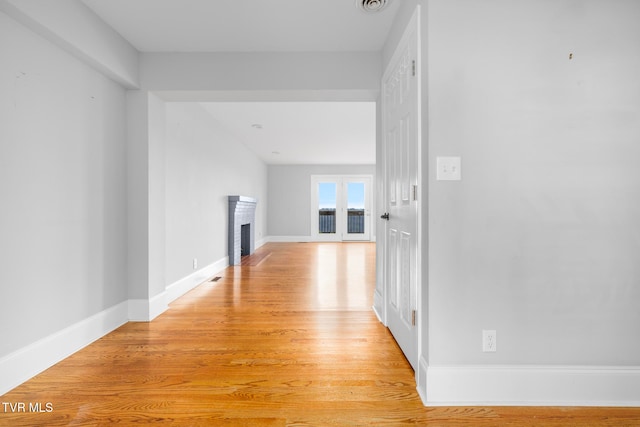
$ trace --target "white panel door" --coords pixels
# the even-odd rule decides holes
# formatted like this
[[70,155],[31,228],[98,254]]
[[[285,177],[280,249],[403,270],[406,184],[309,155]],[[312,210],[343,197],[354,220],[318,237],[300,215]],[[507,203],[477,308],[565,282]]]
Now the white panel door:
[[418,35],[417,22],[412,21],[395,53],[383,79],[383,135],[385,170],[385,189],[386,211],[382,218],[386,220],[385,261],[387,294],[386,299],[387,325],[412,366],[416,370],[418,355],[418,337],[416,324],[418,265],[418,218],[417,189],[419,173],[419,88],[416,68],[418,64]]

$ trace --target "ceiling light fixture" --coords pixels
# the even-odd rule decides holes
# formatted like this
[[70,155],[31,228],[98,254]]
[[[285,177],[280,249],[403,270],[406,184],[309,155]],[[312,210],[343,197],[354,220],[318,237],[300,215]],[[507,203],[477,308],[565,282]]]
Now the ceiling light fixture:
[[356,6],[360,9],[366,12],[378,12],[382,10],[389,2],[389,0],[356,0]]
[[257,124],[252,124],[251,127],[255,129],[261,129],[264,127],[260,124],[256,123]]

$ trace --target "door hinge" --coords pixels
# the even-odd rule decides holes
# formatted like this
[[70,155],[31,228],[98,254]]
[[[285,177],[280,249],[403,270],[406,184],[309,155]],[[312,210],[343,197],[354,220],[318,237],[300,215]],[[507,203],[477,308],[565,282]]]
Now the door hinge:
[[413,185],[413,200],[416,201],[418,200],[418,185]]
[[412,60],[412,76],[416,76],[416,61],[414,60]]
[[416,310],[412,310],[412,326],[415,326],[416,324]]

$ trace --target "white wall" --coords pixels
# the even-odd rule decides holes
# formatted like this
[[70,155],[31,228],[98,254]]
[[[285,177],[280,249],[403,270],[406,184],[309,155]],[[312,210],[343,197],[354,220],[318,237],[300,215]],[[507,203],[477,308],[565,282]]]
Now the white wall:
[[[429,168],[429,255],[428,296],[429,314],[423,339],[430,343],[426,358],[430,368],[453,367],[456,376],[466,367],[600,367],[633,368],[623,376],[635,385],[625,390],[612,373],[606,387],[575,387],[568,400],[575,403],[609,400],[639,404],[638,371],[640,364],[640,220],[640,71],[640,3],[632,0],[596,1],[429,0],[427,21],[428,128]],[[435,181],[435,157],[449,155],[462,156],[462,182]],[[426,397],[436,402],[465,394],[472,384],[449,379],[450,387],[460,387],[440,394],[435,388],[429,397],[429,377]],[[497,353],[481,352],[481,329],[497,329]],[[545,378],[548,398],[553,401],[556,376],[546,377],[531,371],[526,379]],[[527,394],[507,393],[506,383],[495,380],[498,399],[517,399]],[[481,392],[466,394],[466,399],[477,399]],[[541,397],[533,392],[528,402]]]
[[[319,92],[326,91],[347,91],[351,93],[372,94],[378,90],[380,75],[380,55],[376,52],[365,52],[331,53],[145,53],[141,55],[140,70],[140,79],[142,87],[156,91],[243,91],[271,91],[272,96],[279,97],[278,92],[303,91]],[[374,95],[366,100],[376,100]]]
[[228,195],[241,195],[257,198],[255,239],[257,243],[266,236],[267,196],[267,166],[229,133],[198,103],[166,103],[166,284],[170,285],[193,272],[193,258],[197,259],[199,269],[224,259],[228,256],[227,230],[228,220]]
[[[269,196],[267,229],[269,236],[299,237],[308,240],[311,234],[310,218],[311,214],[311,196],[310,192],[311,180],[311,175],[372,175],[375,183],[376,169],[374,165],[269,165],[268,170],[268,192]],[[372,205],[372,215],[375,219],[376,196],[374,188],[372,188],[373,199]],[[372,238],[376,235],[372,228]]]
[[[640,150],[640,3],[634,1],[530,2],[491,1],[482,3],[450,0],[431,3],[429,67],[431,104],[430,150],[433,155],[462,155],[464,180],[456,183],[433,182],[431,189],[431,255],[431,279],[434,302],[431,360],[435,363],[550,363],[640,365],[640,312],[636,304],[640,299],[640,170],[637,166]],[[478,336],[482,327],[499,330],[500,352],[494,355],[479,354]]]
[[[0,343],[0,358],[126,300],[126,251],[125,92],[123,88],[0,12],[0,179],[0,260],[0,323],[3,327]],[[0,365],[0,391],[4,388],[5,373]]]
[[77,0],[51,1],[47,0],[0,0],[0,9],[36,33],[41,35],[123,86],[129,88],[138,87],[138,52],[124,38],[108,25],[81,1]]

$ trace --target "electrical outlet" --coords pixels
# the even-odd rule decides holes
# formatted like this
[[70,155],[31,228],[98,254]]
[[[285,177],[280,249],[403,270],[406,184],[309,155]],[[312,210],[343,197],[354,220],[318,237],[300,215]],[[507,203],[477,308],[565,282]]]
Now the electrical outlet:
[[193,261],[193,267],[194,271],[196,268],[197,270],[198,264],[197,258],[194,258]]
[[483,330],[482,333],[483,340],[482,343],[483,352],[497,352],[497,343],[496,338],[497,340],[496,330]]

